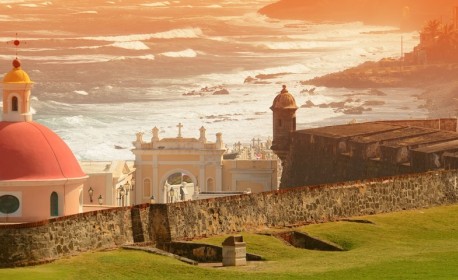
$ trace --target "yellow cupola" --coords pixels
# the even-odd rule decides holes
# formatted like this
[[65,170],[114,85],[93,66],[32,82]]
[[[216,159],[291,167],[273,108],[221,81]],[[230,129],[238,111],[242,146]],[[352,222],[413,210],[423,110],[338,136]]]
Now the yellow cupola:
[[5,75],[3,79],[3,83],[32,83],[28,75],[25,71],[21,69],[21,65],[19,60],[15,59],[13,62],[13,69]]
[[3,121],[12,122],[25,122],[32,121],[32,114],[30,108],[30,102],[31,90],[33,83],[27,73],[21,69],[21,62],[16,58],[13,62],[13,69],[5,75],[1,84],[3,89],[3,112],[2,117]]

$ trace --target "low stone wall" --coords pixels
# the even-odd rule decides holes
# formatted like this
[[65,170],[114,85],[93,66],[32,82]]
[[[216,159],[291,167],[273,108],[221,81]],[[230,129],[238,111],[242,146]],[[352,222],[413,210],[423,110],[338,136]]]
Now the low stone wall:
[[448,171],[439,171],[410,175],[355,182],[350,182],[327,185],[295,188],[284,190],[255,194],[185,202],[166,205],[170,231],[170,239],[175,240],[189,240],[202,237],[262,229],[270,227],[284,227],[337,220],[348,217],[398,211],[406,209],[423,208],[458,203],[458,189],[456,185],[457,169]]
[[448,170],[380,179],[318,186],[295,188],[277,191],[168,204],[148,204],[90,212],[48,220],[36,223],[9,225],[0,225],[0,267],[20,266],[47,262],[64,256],[77,254],[81,252],[119,247],[126,244],[137,243],[163,244],[171,241],[188,240],[204,237],[250,231],[274,227],[295,226],[337,220],[349,217],[452,204],[458,202],[457,170]]
[[127,243],[132,243],[136,240],[149,241],[155,238],[150,226],[149,213],[149,205],[139,205],[134,207],[118,208],[89,212],[33,223],[5,225],[0,225],[0,267],[23,266],[47,262],[64,256],[77,254],[86,251],[98,250],[118,247]]
[[[219,246],[201,243],[187,242],[167,242],[169,243],[158,244],[159,248],[170,253],[203,263],[211,263],[222,262],[223,258],[223,250],[222,246]],[[263,260],[262,256],[257,255],[249,253],[246,253],[246,259],[249,261],[259,261]]]

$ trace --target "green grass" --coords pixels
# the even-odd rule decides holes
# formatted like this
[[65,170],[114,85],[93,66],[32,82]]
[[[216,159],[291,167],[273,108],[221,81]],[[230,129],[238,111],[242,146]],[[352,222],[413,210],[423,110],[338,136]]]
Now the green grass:
[[[173,259],[136,251],[118,250],[105,252],[87,253],[78,256],[62,259],[50,264],[31,267],[10,269],[0,269],[0,279],[161,279],[349,279],[458,279],[458,205],[424,210],[410,211],[358,218],[371,221],[375,224],[367,224],[348,222],[341,222],[311,225],[297,229],[338,244],[345,248],[346,252],[328,252],[312,251],[294,248],[273,237],[248,233],[243,234],[249,252],[261,255],[267,259],[263,262],[253,262],[244,267],[235,267],[215,268],[190,266]],[[220,245],[226,236],[221,236],[198,241]]]

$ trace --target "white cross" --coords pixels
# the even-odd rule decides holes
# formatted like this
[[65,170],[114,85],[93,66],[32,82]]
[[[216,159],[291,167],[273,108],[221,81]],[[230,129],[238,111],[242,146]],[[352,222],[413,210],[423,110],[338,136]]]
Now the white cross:
[[181,130],[183,126],[180,122],[177,126],[179,130],[178,133],[178,138],[182,138]]

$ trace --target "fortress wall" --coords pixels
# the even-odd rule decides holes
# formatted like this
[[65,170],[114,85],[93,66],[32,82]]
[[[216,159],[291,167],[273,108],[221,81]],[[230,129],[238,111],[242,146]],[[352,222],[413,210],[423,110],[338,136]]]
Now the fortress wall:
[[90,251],[118,247],[124,244],[133,242],[135,238],[144,242],[151,241],[152,234],[149,228],[149,206],[145,204],[132,207],[118,208],[83,213],[34,223],[20,224],[0,225],[0,267],[20,266],[41,263],[54,260],[64,256],[73,255],[86,251]]
[[[392,154],[385,151],[384,156],[391,156],[390,160],[367,159],[362,154],[367,153],[367,149],[362,150],[358,150],[353,146],[351,152],[344,143],[346,139],[337,139],[320,136],[310,135],[302,133],[296,133],[293,138],[291,151],[286,160],[283,171],[282,176],[281,188],[285,188],[342,182],[399,175],[400,174],[412,173],[410,166],[396,163],[398,156],[398,150],[394,150]],[[361,145],[357,148],[363,149]]]
[[377,122],[381,123],[387,123],[396,125],[409,126],[415,126],[419,127],[435,129],[447,131],[458,132],[458,122],[457,118],[442,118],[440,119],[436,119],[414,120],[398,120],[380,121]]
[[187,240],[217,235],[265,229],[269,227],[293,226],[337,220],[343,218],[349,217],[452,204],[458,202],[457,170],[447,170],[379,179],[289,189],[262,193],[167,204],[147,204],[89,212],[30,224],[0,225],[0,266],[4,267],[36,264],[83,252],[118,247],[125,244],[146,242],[161,243],[179,240]]
[[228,234],[243,231],[257,230],[269,227],[280,227],[330,221],[348,217],[381,213],[451,204],[458,202],[458,188],[456,184],[457,170],[449,170],[371,180],[307,187],[303,187],[264,193],[185,202],[166,205],[170,231],[171,240],[187,240],[215,235]]

